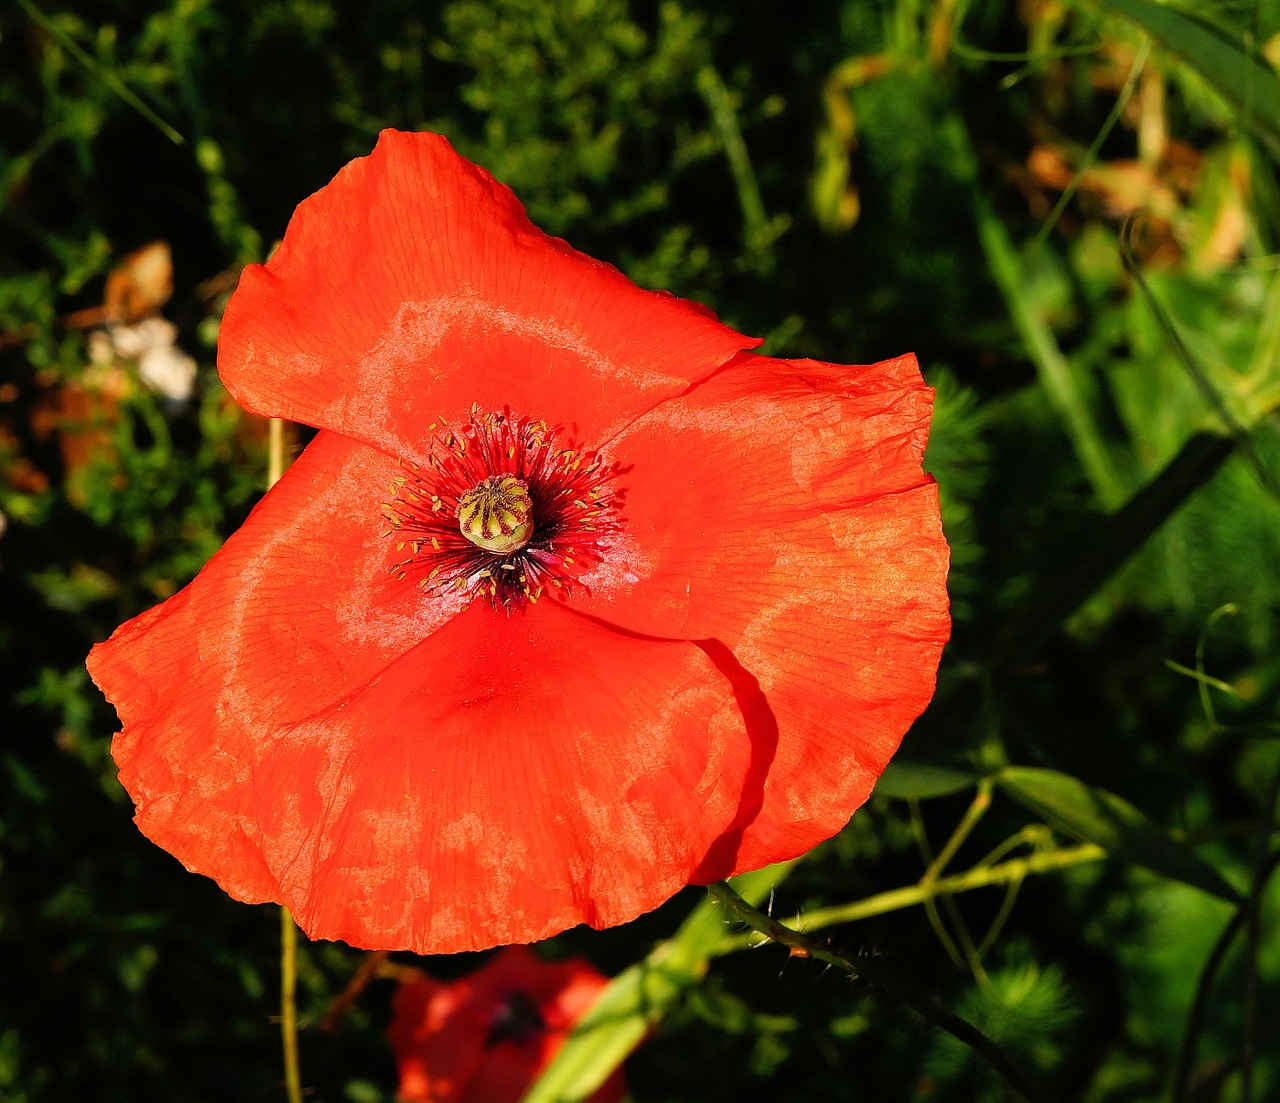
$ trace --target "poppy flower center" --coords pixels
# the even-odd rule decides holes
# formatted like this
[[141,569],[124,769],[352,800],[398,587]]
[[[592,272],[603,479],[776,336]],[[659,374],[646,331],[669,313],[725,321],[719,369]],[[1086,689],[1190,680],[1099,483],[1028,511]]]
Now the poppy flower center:
[[396,579],[414,581],[429,597],[457,591],[508,611],[536,602],[548,587],[560,597],[580,583],[583,575],[604,559],[618,530],[618,510],[623,495],[617,484],[617,469],[596,452],[568,446],[563,431],[508,411],[483,413],[474,408],[461,426],[431,425],[434,437],[429,459],[421,465],[406,463],[386,513],[399,550],[409,554],[391,567]]
[[457,513],[460,533],[480,549],[504,555],[517,551],[527,545],[534,529],[532,506],[527,484],[513,475],[489,476],[460,498]]
[[547,1025],[532,997],[521,991],[515,991],[499,1005],[491,1020],[486,1044],[486,1049],[503,1042],[524,1045],[534,1041],[547,1030]]

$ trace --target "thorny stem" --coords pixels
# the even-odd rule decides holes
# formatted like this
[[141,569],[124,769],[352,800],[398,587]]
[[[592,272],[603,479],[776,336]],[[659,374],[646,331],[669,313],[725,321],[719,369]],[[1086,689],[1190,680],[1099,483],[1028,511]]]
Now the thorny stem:
[[911,988],[885,970],[872,958],[853,960],[771,918],[750,905],[723,881],[709,886],[709,893],[727,912],[755,931],[788,948],[792,956],[812,958],[836,967],[853,977],[870,981],[917,1012],[922,1018],[961,1041],[981,1056],[998,1072],[1017,1099],[1030,1103],[1040,1098],[1000,1048],[973,1025],[943,1008],[929,997]]

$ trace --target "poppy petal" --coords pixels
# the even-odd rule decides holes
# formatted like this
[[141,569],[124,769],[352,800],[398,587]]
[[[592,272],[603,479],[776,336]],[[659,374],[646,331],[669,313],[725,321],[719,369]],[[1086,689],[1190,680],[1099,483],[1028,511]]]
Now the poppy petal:
[[573,604],[623,628],[666,638],[713,639],[726,646],[757,685],[777,728],[777,746],[758,815],[745,828],[736,854],[724,854],[700,871],[703,881],[795,856],[837,832],[868,794],[906,730],[932,696],[939,655],[950,631],[945,583],[948,553],[941,530],[935,485],[920,469],[932,399],[911,356],[861,368],[747,355],[689,393],[648,413],[612,443],[611,454],[625,472],[624,538],[587,582],[591,594],[572,598]]
[[687,642],[635,639],[545,600],[512,617],[477,601],[354,694],[275,734],[261,752],[252,782],[260,796],[253,814],[281,898],[307,933],[362,945],[440,953],[543,938],[579,922],[603,927],[623,922],[659,904],[685,884],[748,794],[751,751],[731,685],[701,649]]
[[592,259],[534,228],[511,191],[462,157],[439,135],[384,131],[371,155],[351,162],[325,187],[298,206],[281,245],[265,265],[247,267],[224,315],[219,341],[219,369],[231,393],[250,410],[337,430],[399,456],[422,461],[428,440],[423,427],[441,418],[456,420],[474,405],[495,410],[509,405],[534,417],[576,429],[584,440],[604,440],[639,414],[709,375],[740,350],[759,344],[720,324],[707,309],[664,293],[640,290],[613,267]]
[[321,432],[188,588],[124,625],[92,651],[87,665],[96,683],[117,707],[123,729],[111,746],[121,781],[136,801],[138,827],[195,871],[215,877],[232,896],[253,902],[274,899],[276,880],[265,864],[249,807],[259,743],[265,732],[298,719],[354,690],[449,619],[460,603],[443,598],[425,603],[416,588],[398,583],[388,571],[398,557],[379,504],[390,499],[399,464],[382,453],[336,434]]
[[396,1058],[399,1075],[398,1099],[406,1103],[462,1103],[466,1089],[483,1062],[487,1025],[471,1004],[471,988],[465,980],[448,986],[424,976],[398,987],[392,1002],[393,1019],[388,1029],[388,1038]]

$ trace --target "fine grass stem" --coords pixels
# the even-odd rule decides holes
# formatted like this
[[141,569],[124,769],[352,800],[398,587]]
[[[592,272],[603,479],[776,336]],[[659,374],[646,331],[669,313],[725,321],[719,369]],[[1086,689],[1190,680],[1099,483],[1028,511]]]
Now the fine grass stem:
[[1097,159],[1103,145],[1122,116],[1148,60],[1150,49],[1150,41],[1144,40],[1138,51],[1126,80],[1108,116],[1081,160],[1073,177],[1046,218],[1033,240],[1033,245],[1038,248],[1045,242],[1077,191],[1085,175]]
[[164,119],[113,72],[106,68],[79,46],[74,39],[30,0],[18,0],[19,4],[31,19],[36,23],[73,58],[112,92],[160,130],[174,145],[181,145],[184,141],[182,134]]

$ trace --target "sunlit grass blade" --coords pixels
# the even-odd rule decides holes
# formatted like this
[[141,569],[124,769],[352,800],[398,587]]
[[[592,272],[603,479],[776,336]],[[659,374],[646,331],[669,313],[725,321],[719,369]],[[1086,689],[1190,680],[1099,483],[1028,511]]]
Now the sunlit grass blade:
[[1239,893],[1211,865],[1182,843],[1177,842],[1125,799],[1057,771],[1035,768],[1007,767],[994,776],[1001,789],[1053,827],[1086,842],[1099,846],[1115,857],[1192,886],[1234,904],[1240,900]]
[[1087,397],[1042,313],[1028,294],[1028,283],[1020,257],[1003,224],[984,197],[975,192],[974,207],[979,237],[986,256],[988,268],[1003,296],[1008,310],[1049,399],[1063,420],[1064,426],[1082,466],[1100,501],[1109,508],[1119,505],[1126,497],[1126,489],[1093,418]]
[[1149,45],[1144,42],[1133,62],[1130,71],[1111,111],[1076,167],[1075,173],[1039,229],[1034,240],[1036,245],[1043,245],[1076,194],[1086,174],[1095,165],[1102,148],[1127,107],[1148,59]]
[[[729,934],[723,910],[709,897],[696,906],[673,937],[662,943],[645,958],[615,977],[588,1015],[580,1022],[567,1042],[524,1097],[522,1103],[570,1103],[587,1098],[603,1083],[685,993],[702,981],[712,957]],[[786,862],[732,878],[736,892],[752,903],[761,903],[796,863]]]

